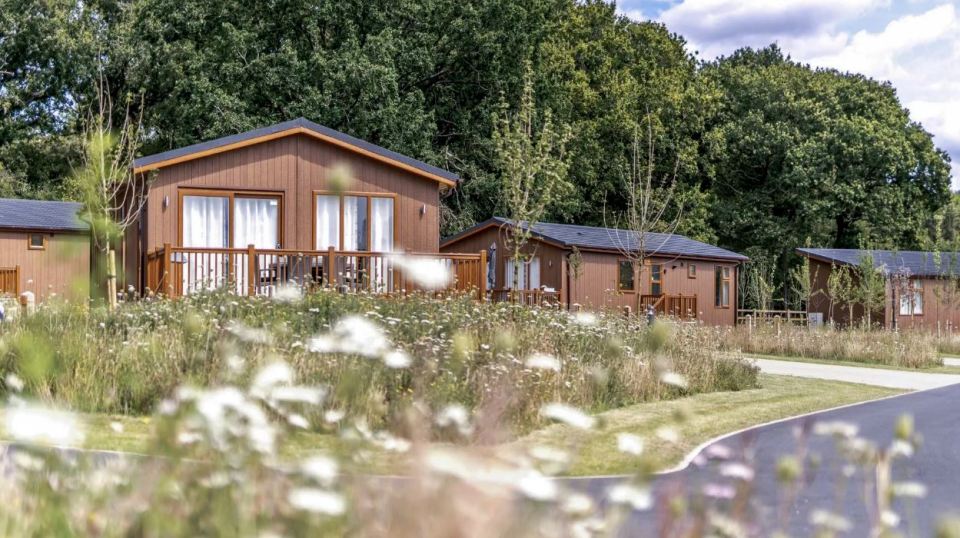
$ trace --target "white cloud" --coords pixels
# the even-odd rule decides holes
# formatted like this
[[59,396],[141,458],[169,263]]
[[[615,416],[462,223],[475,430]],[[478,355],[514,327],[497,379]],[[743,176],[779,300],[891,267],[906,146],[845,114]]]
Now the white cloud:
[[644,16],[643,12],[639,9],[622,9],[618,8],[617,13],[637,22],[641,22],[647,20],[648,18]]
[[671,29],[678,32],[693,42],[705,46],[706,50],[700,50],[708,57],[719,55],[721,49],[746,45],[762,46],[781,39],[821,35],[833,29],[835,22],[862,14],[866,10],[886,4],[886,0],[686,0],[662,12],[660,19]]
[[924,9],[918,5],[892,4],[899,14],[889,13],[890,20],[881,30],[869,31],[857,28],[864,16],[886,15],[884,8],[891,7],[889,0],[684,0],[661,13],[660,20],[687,39],[692,50],[698,50],[702,58],[709,59],[728,54],[744,46],[761,47],[775,42],[796,60],[813,65],[861,73],[876,79],[891,81],[912,117],[935,135],[935,143],[953,156],[954,188],[960,188],[960,41],[960,14],[957,6],[946,1],[922,12],[908,13],[904,11]]

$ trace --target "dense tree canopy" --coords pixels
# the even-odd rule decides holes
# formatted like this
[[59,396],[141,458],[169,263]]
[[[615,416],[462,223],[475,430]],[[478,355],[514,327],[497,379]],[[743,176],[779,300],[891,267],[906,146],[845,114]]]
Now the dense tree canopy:
[[445,199],[445,234],[504,210],[493,138],[495,116],[502,102],[518,105],[526,63],[532,65],[537,104],[574,134],[568,146],[570,194],[548,208],[547,219],[601,225],[626,206],[623,184],[635,131],[644,117],[653,119],[658,175],[676,172],[682,211],[680,232],[765,259],[784,283],[797,245],[912,248],[930,244],[936,214],[949,200],[949,157],[935,148],[930,135],[910,118],[891,86],[856,75],[810,68],[793,62],[778,49],[742,50],[713,62],[701,62],[686,51],[685,41],[658,23],[637,23],[617,15],[613,5],[600,0],[218,0],[0,0],[0,196],[64,197],[64,180],[80,162],[84,125],[94,90],[93,79],[101,65],[117,108],[143,99],[146,154],[301,116],[461,173],[465,182]]

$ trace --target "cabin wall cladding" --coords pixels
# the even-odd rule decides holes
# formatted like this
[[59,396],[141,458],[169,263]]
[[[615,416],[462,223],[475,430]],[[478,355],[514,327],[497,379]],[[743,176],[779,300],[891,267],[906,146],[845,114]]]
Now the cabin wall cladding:
[[[455,243],[444,247],[442,252],[468,253],[472,254],[488,250],[492,244],[496,244],[497,249],[496,260],[496,278],[494,289],[504,289],[506,285],[506,260],[510,255],[510,248],[506,245],[501,229],[497,227],[492,227],[478,232]],[[541,270],[540,285],[560,290],[566,287],[563,278],[561,265],[564,261],[565,251],[552,245],[537,240],[532,238],[523,248],[524,253],[540,258],[540,266]]]
[[415,252],[439,252],[439,187],[434,181],[304,135],[292,135],[168,166],[155,172],[147,201],[142,241],[127,241],[128,247],[139,252],[129,252],[126,261],[128,275],[142,275],[143,254],[165,244],[180,245],[179,212],[179,192],[182,188],[244,190],[278,194],[282,196],[282,249],[314,250],[314,191],[332,191],[329,179],[336,166],[347,167],[354,181],[346,187],[345,191],[395,194],[395,248]]
[[[588,309],[621,309],[627,305],[636,313],[639,303],[639,296],[651,293],[650,265],[660,264],[662,268],[662,292],[671,295],[697,295],[698,317],[703,323],[710,325],[731,325],[735,323],[737,295],[737,264],[730,263],[670,258],[650,258],[635,276],[636,293],[617,291],[619,271],[619,262],[626,258],[614,253],[582,252],[583,263],[580,278],[575,279],[571,270],[571,301]],[[729,267],[731,271],[731,300],[729,309],[715,306],[715,269],[718,265]],[[688,273],[688,265],[696,265],[696,276],[691,279]]]
[[28,248],[28,233],[19,231],[0,231],[0,268],[20,266],[19,292],[32,291],[38,303],[55,295],[72,300],[84,300],[89,297],[90,261],[90,241],[88,235],[77,233],[42,233],[46,238],[46,247],[42,250],[32,250]]

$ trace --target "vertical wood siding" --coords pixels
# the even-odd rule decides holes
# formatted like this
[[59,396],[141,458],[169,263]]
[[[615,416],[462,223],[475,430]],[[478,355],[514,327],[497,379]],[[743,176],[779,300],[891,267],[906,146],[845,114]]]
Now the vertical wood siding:
[[[664,270],[662,286],[665,294],[697,295],[698,317],[707,325],[733,325],[736,319],[737,285],[737,264],[729,262],[711,262],[695,260],[657,258],[650,262],[662,264]],[[619,264],[622,257],[615,253],[595,252],[581,252],[582,262],[579,278],[575,278],[572,269],[568,270],[570,302],[588,310],[611,309],[621,310],[627,305],[636,313],[640,294],[650,294],[649,266],[639,270],[636,280],[637,293],[617,292]],[[442,247],[443,252],[471,253],[488,249],[491,244],[497,243],[497,288],[504,287],[506,250],[498,227],[492,227]],[[527,252],[534,252],[541,258],[541,284],[559,289],[568,289],[568,282],[561,282],[563,272],[560,265],[567,262],[566,254],[570,251],[533,239]],[[718,265],[731,267],[731,308],[719,308],[715,306],[714,296],[715,292],[714,269]],[[687,267],[690,263],[697,265],[697,277],[693,279],[687,277]]]
[[[185,188],[196,188],[259,191],[280,194],[283,198],[283,248],[312,250],[314,221],[313,202],[314,191],[330,190],[329,175],[337,165],[347,166],[355,180],[348,191],[396,194],[396,248],[419,252],[439,252],[439,183],[303,135],[294,135],[170,166],[156,171],[145,208],[145,220],[142,242],[128,237],[126,243],[130,251],[124,261],[127,275],[140,274],[144,252],[161,247],[164,243],[179,244],[179,190]],[[127,233],[137,235],[137,227],[132,227]],[[167,207],[162,206],[165,196],[168,201]]]
[[[505,288],[506,278],[506,259],[510,255],[499,227],[492,227],[449,245],[441,249],[443,253],[475,253],[488,249],[493,244],[497,245],[496,266],[496,280],[494,288],[500,289]],[[565,260],[566,251],[549,244],[533,239],[524,247],[524,253],[536,256],[540,259],[540,285],[549,287],[559,290],[566,287],[566,283],[562,281],[562,264]]]
[[17,231],[0,231],[0,267],[9,267],[20,266],[19,292],[32,291],[39,302],[54,294],[72,300],[86,300],[89,296],[90,266],[90,241],[88,235],[76,233],[45,233],[47,245],[45,250],[30,250],[27,245],[28,233]]

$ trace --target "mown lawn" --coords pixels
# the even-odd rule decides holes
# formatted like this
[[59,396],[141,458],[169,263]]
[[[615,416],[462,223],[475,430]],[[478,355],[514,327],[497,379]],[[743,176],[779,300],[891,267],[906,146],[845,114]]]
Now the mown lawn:
[[[637,472],[637,459],[617,450],[617,434],[623,432],[639,435],[645,439],[645,463],[655,470],[666,469],[680,462],[689,451],[708,439],[746,427],[786,417],[901,393],[897,390],[838,382],[761,374],[761,388],[734,392],[699,394],[676,400],[639,404],[598,414],[600,427],[590,431],[577,430],[563,425],[555,425],[535,431],[518,440],[499,447],[504,450],[520,449],[535,445],[573,447],[576,456],[568,475],[599,475]],[[79,416],[87,428],[83,448],[149,454],[152,429],[152,418],[88,414]],[[355,455],[356,447],[335,435],[301,432],[290,437],[281,450],[283,456],[296,459],[312,453],[322,452],[344,456]],[[390,473],[402,472],[404,457],[397,454],[370,451],[357,469],[367,472]],[[668,442],[657,436],[657,430],[664,427],[674,428],[680,437],[677,443]],[[7,439],[0,409],[0,440]]]
[[[598,414],[604,427],[589,431],[579,430],[563,425],[555,425],[534,432],[515,442],[514,448],[537,445],[572,447],[576,455],[568,474],[577,476],[637,473],[639,458],[617,451],[617,433],[629,433],[641,436],[645,443],[643,462],[652,470],[665,470],[679,463],[687,453],[703,442],[715,437],[750,426],[801,414],[902,393],[898,390],[839,382],[762,374],[760,389],[695,395],[679,400],[645,403]],[[676,443],[668,442],[656,434],[660,428],[673,428],[680,438]]]

